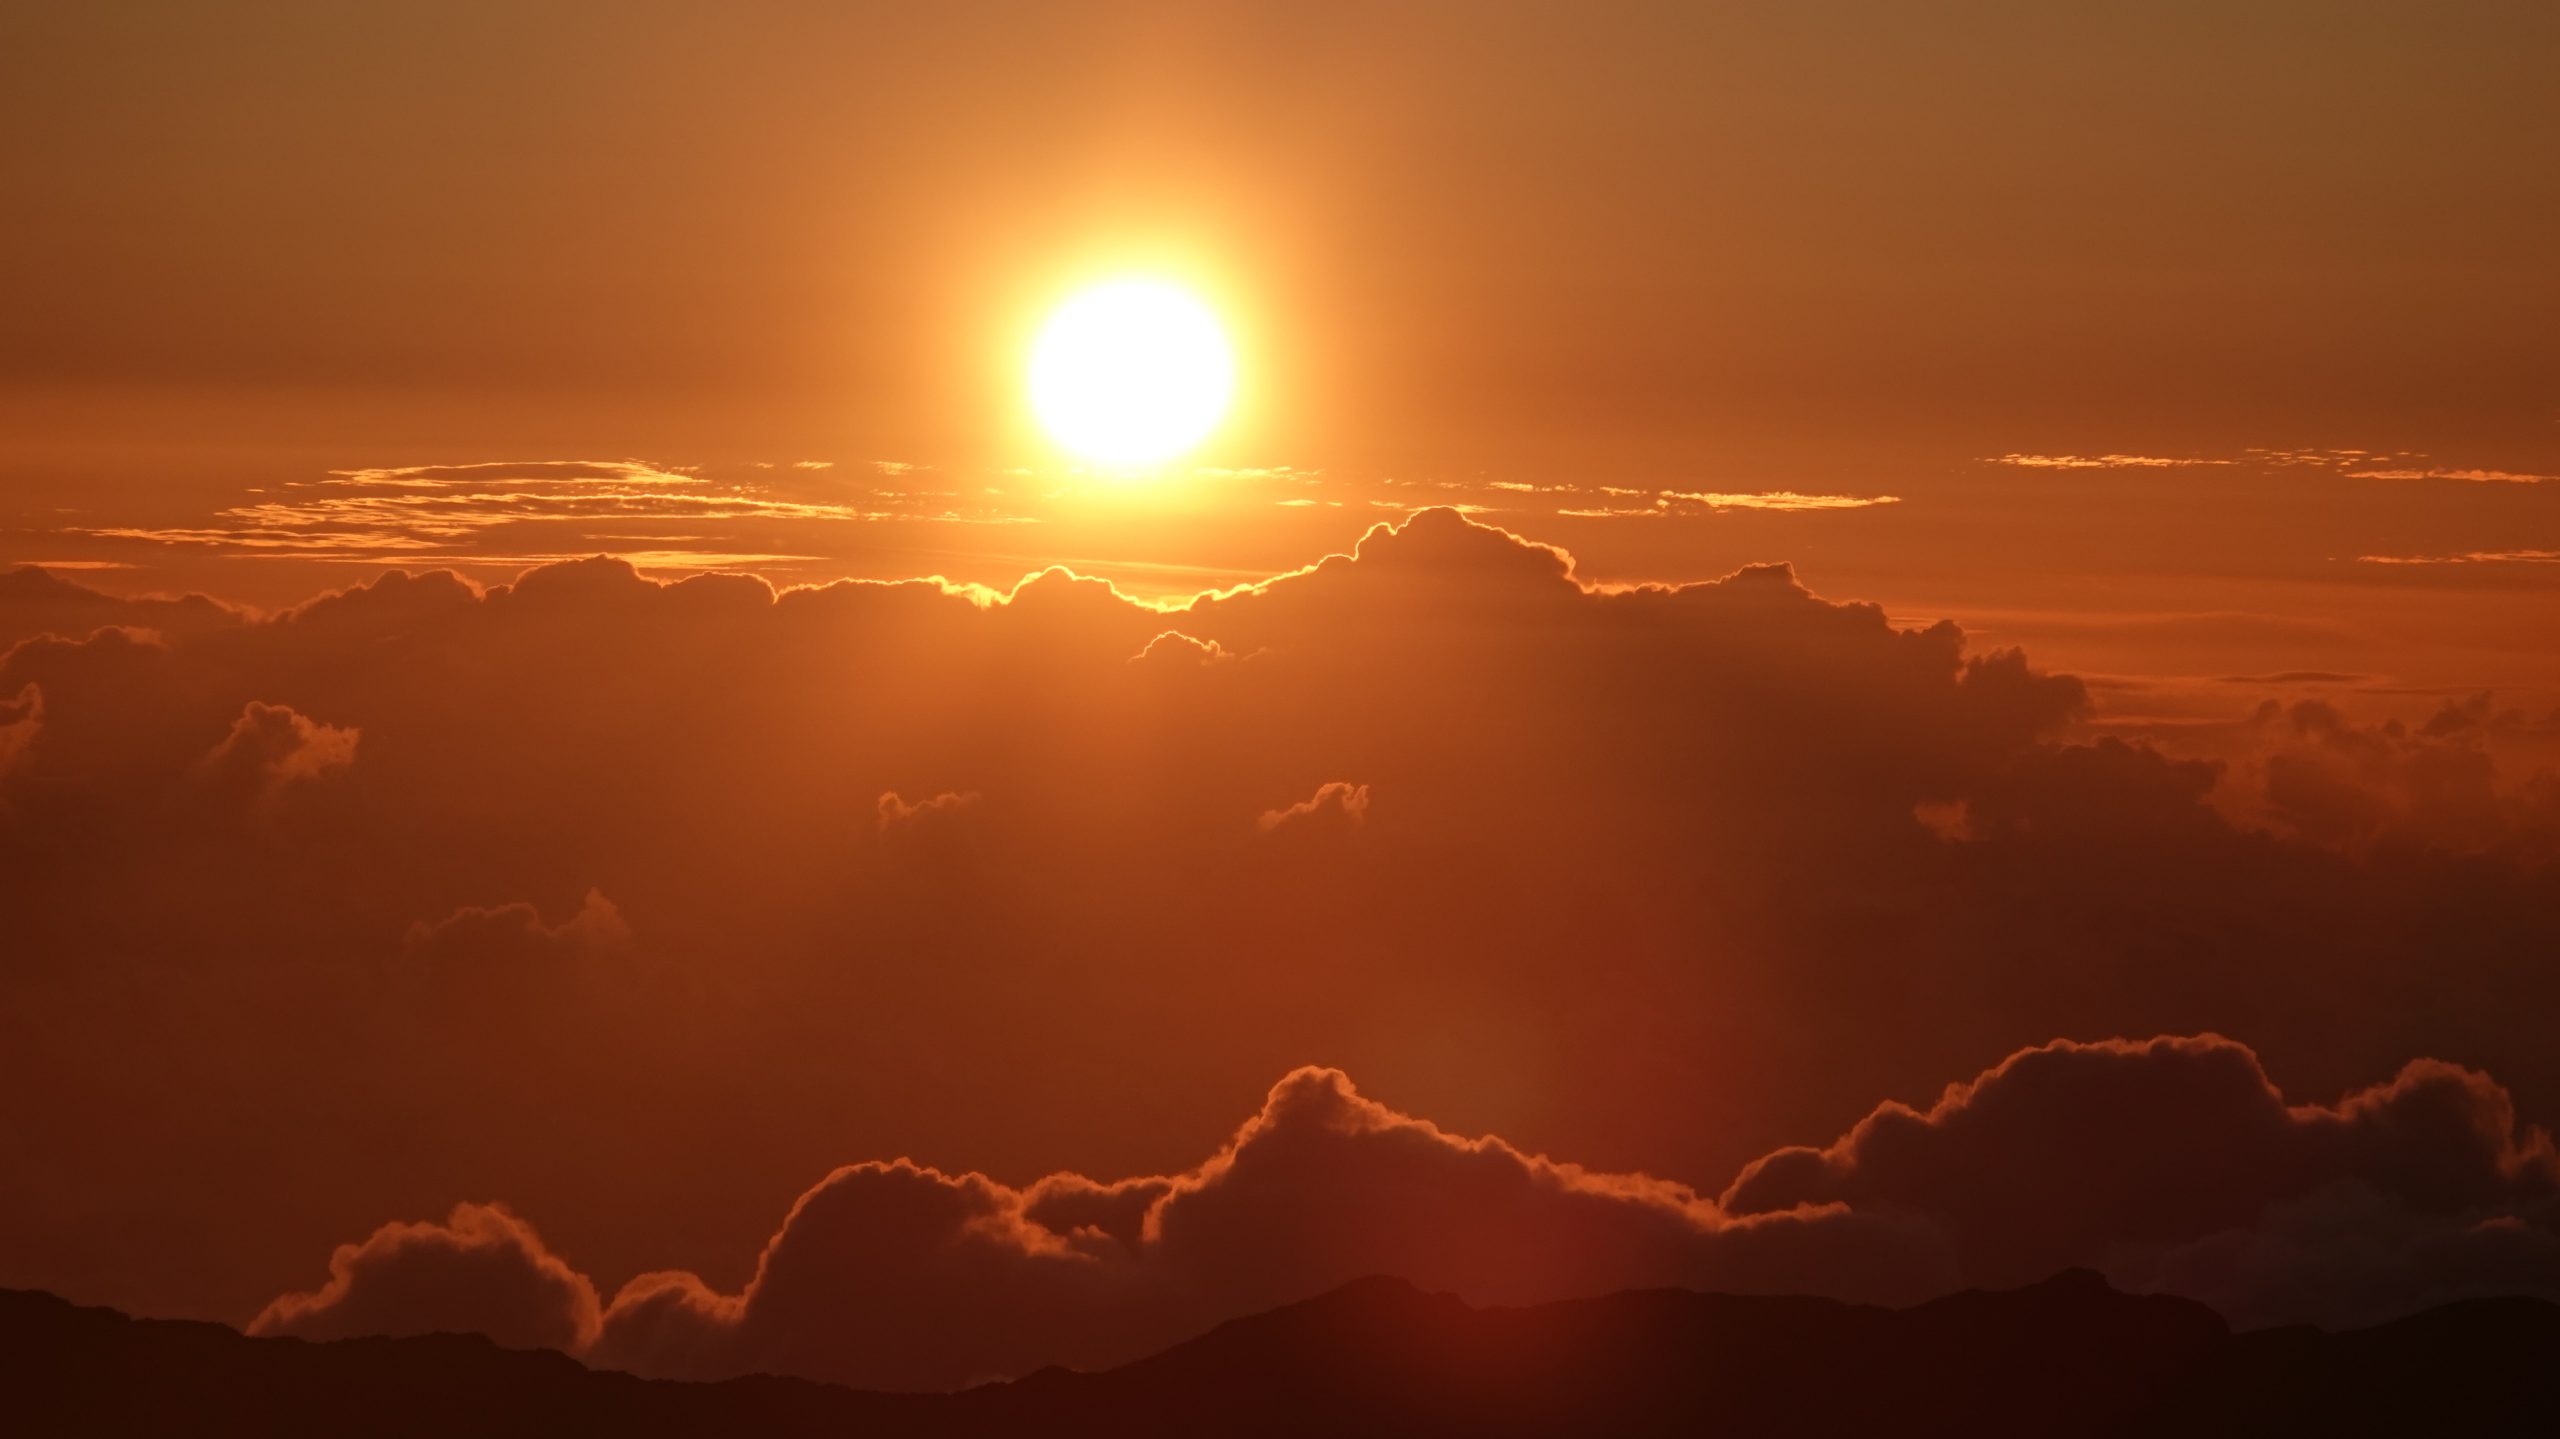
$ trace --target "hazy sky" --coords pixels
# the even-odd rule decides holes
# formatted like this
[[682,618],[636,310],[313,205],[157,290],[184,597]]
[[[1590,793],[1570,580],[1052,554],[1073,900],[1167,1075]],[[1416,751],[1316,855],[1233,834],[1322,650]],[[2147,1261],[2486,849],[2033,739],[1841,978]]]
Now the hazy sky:
[[[1062,558],[1158,592],[1264,573],[1349,542],[1404,483],[1503,511],[1609,578],[1705,578],[1752,559],[1796,559],[1819,589],[2014,631],[2001,609],[2337,615],[2382,647],[2376,613],[2422,630],[2348,668],[2432,684],[2552,684],[2524,655],[2412,674],[2421,651],[2553,619],[2560,484],[2372,476],[2560,474],[2559,13],[2542,4],[2298,4],[1376,5],[14,5],[0,25],[11,307],[0,321],[8,557],[132,563],[111,585],[197,586],[279,603],[344,577],[274,560],[215,576],[202,556],[70,531],[206,528],[218,511],[343,468],[633,457],[755,484],[754,464],[833,463],[791,498],[954,520],[803,527],[790,539],[671,523],[559,524],[444,548],[515,556],[616,550],[807,556],[767,565],[795,580],[936,569],[996,583]],[[1180,275],[1215,298],[1244,351],[1244,407],[1199,463],[1323,472],[1304,490],[1199,483],[1141,501],[1077,493],[1024,420],[1020,357],[1038,314],[1082,278],[1135,267]],[[1661,492],[1897,496],[1891,511],[1609,523],[1554,511],[1647,508]],[[2012,454],[2206,460],[2212,464],[2026,470],[1985,461]],[[1644,490],[1525,497],[1493,482]],[[907,484],[876,484],[881,461],[932,467]],[[2162,667],[2090,650],[2092,668]]]
[[[308,1334],[468,1327],[654,1373],[790,1372],[914,1387],[1131,1353],[1326,1280],[1386,1269],[1504,1300],[1661,1282],[1902,1299],[2084,1264],[2254,1320],[2363,1320],[2486,1289],[2560,1294],[2560,1054],[2560,151],[2560,4],[2324,0],[1977,3],[59,3],[13,0],[0,24],[0,1284]],[[1078,467],[1031,423],[1022,372],[1042,316],[1087,281],[1135,272],[1178,280],[1215,307],[1237,349],[1238,410],[1196,455],[1136,478]]]

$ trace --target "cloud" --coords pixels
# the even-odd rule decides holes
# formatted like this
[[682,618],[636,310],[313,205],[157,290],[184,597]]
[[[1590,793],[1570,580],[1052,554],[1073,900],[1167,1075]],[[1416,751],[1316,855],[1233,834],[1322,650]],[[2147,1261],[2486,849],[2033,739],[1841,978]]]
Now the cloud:
[[628,945],[632,934],[618,907],[598,891],[589,890],[575,913],[557,925],[545,924],[534,904],[515,903],[494,907],[464,907],[436,922],[419,921],[410,927],[403,944],[403,955],[422,965],[437,969],[465,963],[522,964],[551,951],[597,952]]
[[1214,641],[1204,641],[1174,630],[1166,630],[1151,638],[1139,653],[1131,657],[1131,663],[1163,667],[1176,670],[1232,662],[1238,657]]
[[23,566],[0,573],[0,653],[14,643],[39,636],[74,638],[112,627],[170,635],[185,635],[234,626],[250,618],[249,612],[199,595],[172,598],[152,596],[125,598],[93,591],[40,567]]
[[318,723],[287,706],[270,704],[250,700],[225,736],[204,759],[200,769],[215,784],[260,796],[270,796],[295,783],[312,780],[354,763],[359,735],[355,729]]
[[925,822],[948,816],[978,801],[980,797],[976,792],[942,792],[923,800],[911,802],[904,799],[895,791],[882,793],[877,802],[877,822],[879,830],[886,831],[896,826]]
[[2097,455],[2013,453],[1988,458],[1986,462],[2019,468],[2057,470],[2114,469],[2153,469],[2229,465],[2237,462],[2227,458],[2171,457],[2118,453]]
[[569,486],[588,481],[609,481],[622,484],[682,487],[699,483],[691,473],[638,460],[614,461],[505,461],[332,470],[323,485],[358,488],[408,488],[428,490],[471,484],[503,484],[512,487],[555,485]]
[[458,1332],[480,1333],[507,1347],[582,1351],[596,1336],[600,1310],[592,1284],[547,1250],[531,1227],[499,1206],[462,1203],[442,1223],[387,1224],[360,1244],[340,1246],[330,1258],[330,1280],[318,1290],[281,1295],[249,1324],[249,1333],[317,1339]]
[[2328,701],[2264,702],[2253,714],[2215,798],[2238,818],[2332,848],[2369,853],[2393,849],[2475,854],[2499,852],[2545,860],[2560,858],[2560,786],[2543,777],[2520,785],[2508,782],[2489,743],[2494,735],[2527,727],[2524,715],[2497,709],[2484,692],[2447,702],[2415,726],[2396,720],[2359,723]]
[[[1829,1204],[1920,1217],[1945,1237],[1969,1281],[1996,1286],[2029,1281],[2071,1264],[2111,1267],[2164,1284],[2192,1262],[2180,1252],[2206,1242],[2222,1250],[2303,1242],[2294,1210],[2273,1236],[2255,1233],[2272,1206],[2350,1189],[2393,1203],[2408,1221],[2459,1234],[2496,1215],[2515,1219],[2560,1192],[2560,1165],[2547,1132],[2519,1128],[2508,1094],[2484,1075],[2433,1061],[2412,1062],[2393,1081],[2352,1093],[2334,1106],[2290,1106],[2246,1046],[2208,1036],[2141,1043],[2057,1044],[2019,1053],[1921,1110],[1893,1103],[1879,1108],[1828,1148],[1781,1150],[1749,1165],[1719,1201],[1732,1214],[1763,1214]],[[2240,1262],[2229,1257],[2213,1298],[2251,1322],[2338,1321],[2371,1314],[2291,1307],[2301,1296],[2250,1291],[2239,1283]],[[2368,1257],[2350,1249],[2303,1258],[2343,1291],[2359,1286],[2351,1271]],[[2508,1275],[2498,1291],[2560,1284],[2560,1266]],[[2560,1261],[2560,1234],[2545,1234]]]
[[2348,471],[2349,477],[2400,481],[2415,480],[2451,480],[2475,483],[2537,484],[2560,479],[2551,475],[2481,468],[2373,468]]
[[2519,565],[2540,565],[2560,563],[2560,550],[2516,549],[2512,550],[2485,550],[2443,554],[2401,555],[2366,554],[2357,557],[2358,563],[2386,566]]
[[2468,1218],[2435,1213],[2369,1185],[2349,1181],[2272,1204],[2255,1226],[2218,1232],[2186,1244],[2126,1257],[2115,1276],[2121,1283],[2200,1298],[2245,1327],[2272,1326],[2314,1317],[2336,1327],[2363,1326],[2461,1299],[2515,1293],[2560,1295],[2560,1214],[2548,1201]]
[[1258,827],[1266,833],[1286,827],[1314,827],[1328,825],[1357,829],[1365,820],[1370,802],[1370,790],[1367,785],[1342,782],[1329,782],[1320,786],[1311,797],[1284,808],[1265,811],[1258,820]]
[[[593,1324],[590,1293],[498,1211],[472,1211],[473,1238],[437,1226],[390,1226],[338,1256],[330,1290],[277,1302],[307,1332],[411,1332],[480,1302],[510,1333],[587,1334],[591,1363],[696,1379],[768,1371],[883,1388],[948,1388],[1057,1363],[1089,1368],[1127,1361],[1214,1323],[1384,1272],[1482,1304],[1524,1303],[1662,1285],[1909,1302],[1964,1286],[2021,1284],[2069,1266],[2103,1266],[2123,1284],[2204,1296],[2252,1322],[2366,1320],[2460,1293],[2560,1292],[2560,1232],[2551,1227],[2560,1169],[2546,1133],[2519,1127],[2506,1093],[2482,1074],[2426,1060],[2330,1106],[2289,1105],[2245,1046],[2209,1037],[2034,1047],[1949,1090],[1927,1111],[1884,1105],[1827,1148],[1780,1150],[1749,1165],[1718,1201],[1646,1174],[1603,1173],[1450,1132],[1364,1097],[1339,1070],[1293,1071],[1219,1152],[1186,1172],[1108,1183],[1060,1173],[1025,1189],[900,1161],[841,1167],[799,1198],[737,1293],[673,1270],[631,1280]],[[435,1263],[456,1267],[450,1285],[425,1277]]]
[[808,489],[830,462],[795,461],[780,478],[717,478],[694,467],[633,460],[518,461],[370,467],[330,471],[322,480],[287,482],[190,525],[102,526],[68,531],[110,539],[219,550],[237,555],[355,564],[424,563],[521,569],[607,550],[654,568],[681,569],[787,565],[812,558],[795,550],[809,543],[813,525],[883,521],[1016,522],[1025,516],[1000,504],[951,505],[945,494],[922,495],[862,485]]
[[[12,959],[0,973],[0,1122],[24,1158],[0,1193],[0,1279],[165,1313],[244,1318],[304,1271],[317,1245],[472,1194],[503,1195],[600,1277],[681,1268],[735,1298],[776,1207],[829,1157],[906,1155],[943,1173],[1181,1176],[1277,1076],[1317,1058],[1458,1127],[1617,1170],[1717,1185],[1750,1159],[2053,1034],[2231,1033],[2295,1090],[2334,1095],[2425,1053],[2496,1072],[2530,1112],[2560,1104],[2560,1068],[2545,1035],[2560,907],[2524,723],[2332,739],[2283,719],[2221,728],[2217,753],[2092,738],[2084,682],[1757,565],[1696,585],[1595,586],[1560,549],[1440,508],[1375,527],[1347,553],[1187,600],[1147,602],[1062,569],[1002,590],[926,581],[780,588],[748,575],[653,576],[608,558],[542,566],[502,583],[395,573],[274,614],[96,596],[55,576],[6,582],[42,630],[0,653],[0,698],[43,706],[0,791],[0,889]],[[1126,1250],[1132,1198],[1046,1190]],[[178,1163],[234,1176],[215,1188],[153,1182]],[[2276,754],[2312,767],[2267,788]]]
[[1694,512],[1686,506],[1718,511],[1749,509],[1790,512],[1858,509],[1902,503],[1898,495],[1859,496],[1778,491],[1744,492],[1699,492],[1607,486],[1537,485],[1514,482],[1492,482],[1491,488],[1507,492],[1570,495],[1589,494],[1627,499],[1647,499],[1647,504],[1584,503],[1559,507],[1552,512],[1560,516],[1588,518],[1632,517],[1659,518],[1674,514]]
[[1496,1139],[1464,1140],[1360,1097],[1340,1072],[1310,1068],[1288,1075],[1219,1155],[1180,1175],[1107,1184],[1057,1174],[1026,1190],[897,1161],[840,1168],[797,1201],[742,1292],[724,1296],[684,1273],[637,1278],[612,1301],[591,1360],[646,1373],[704,1377],[771,1370],[875,1387],[944,1388],[1060,1362],[1089,1367],[1130,1360],[1226,1317],[1309,1295],[1372,1272],[1396,1272],[1488,1302],[1606,1292],[1636,1284],[1691,1281],[1759,1289],[1798,1281],[1798,1258],[1824,1246],[1807,1235],[1839,1231],[1832,1259],[1862,1294],[1916,1296],[1942,1280],[1924,1246],[1900,1255],[1901,1232],[1834,1213],[1730,1225],[1686,1189],[1639,1176],[1601,1175],[1522,1153]]
[[1858,496],[1807,494],[1788,491],[1745,493],[1702,493],[1665,490],[1660,493],[1660,498],[1701,505],[1715,510],[1750,509],[1785,511],[1806,511],[1852,509],[1896,504],[1901,502],[1899,497],[1890,495]]
[[[476,557],[469,542],[482,531],[533,523],[657,520],[689,525],[724,521],[786,519],[802,522],[858,518],[866,512],[848,506],[777,497],[742,484],[719,484],[697,475],[634,462],[493,463],[338,471],[313,485],[286,485],[286,497],[248,502],[223,510],[205,527],[152,530],[113,528],[94,531],[105,536],[380,563],[386,552]],[[518,555],[501,554],[495,562],[517,563]]]
[[2342,469],[2352,465],[2370,463],[2392,457],[2379,452],[2349,447],[2246,447],[2240,454],[2246,462],[2274,467],[2325,467]]
[[41,731],[43,718],[42,692],[36,684],[29,682],[11,699],[0,703],[0,777],[5,777],[18,758],[32,746]]
[[2390,455],[2354,448],[2278,448],[2250,447],[2231,457],[2182,457],[2116,453],[2098,455],[2010,453],[1985,458],[1985,463],[2024,469],[2057,471],[2088,470],[2157,469],[2244,465],[2277,469],[2317,468],[2335,470],[2344,478],[2395,481],[2448,480],[2476,483],[2537,484],[2560,477],[2494,468],[2449,466],[2406,462],[2426,460],[2424,456],[2404,453]]

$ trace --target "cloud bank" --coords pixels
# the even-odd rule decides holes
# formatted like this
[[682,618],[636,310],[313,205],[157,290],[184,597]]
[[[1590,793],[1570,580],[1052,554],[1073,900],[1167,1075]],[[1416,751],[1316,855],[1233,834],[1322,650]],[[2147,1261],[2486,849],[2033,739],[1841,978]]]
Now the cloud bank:
[[1022,1188],[900,1161],[839,1167],[795,1202],[742,1290],[726,1294],[683,1271],[634,1278],[598,1317],[593,1289],[506,1211],[466,1204],[443,1225],[393,1224],[336,1253],[327,1287],[270,1304],[255,1329],[311,1336],[473,1327],[504,1341],[568,1348],[604,1366],[694,1379],[773,1371],[873,1388],[943,1389],[1059,1363],[1088,1368],[1129,1361],[1219,1320],[1304,1298],[1366,1274],[1389,1273],[1484,1304],[1519,1304],[1663,1285],[1906,1303],[1967,1285],[2019,1285],[2071,1265],[2100,1266],[2125,1285],[2208,1297],[2245,1323],[2361,1322],[2468,1293],[2560,1292],[2559,1163],[2547,1133],[2518,1126],[2506,1093],[2484,1075],[2425,1060],[2332,1106],[2289,1106],[2244,1046],[2210,1037],[2035,1047],[1949,1090],[1928,1110],[1885,1104],[1826,1149],[1785,1149],[1752,1162],[1718,1200],[1643,1174],[1604,1174],[1451,1133],[1361,1096],[1341,1072],[1307,1067],[1286,1076],[1220,1152],[1182,1173],[1107,1183],[1062,1173]]
[[[203,600],[123,600],[23,570],[0,579],[0,1123],[22,1158],[0,1180],[0,1280],[146,1311],[251,1320],[332,1241],[501,1197],[603,1293],[668,1268],[700,1277],[659,1300],[670,1324],[742,1296],[786,1198],[846,1156],[910,1156],[854,1189],[997,1236],[1005,1274],[1188,1273],[1108,1257],[1146,1239],[1149,1189],[1035,1181],[1042,1174],[1188,1176],[1279,1074],[1326,1065],[1457,1132],[1717,1195],[1750,1163],[2057,1035],[2229,1034],[2287,1094],[2346,1095],[2424,1054],[2497,1078],[2522,1114],[2560,1108],[2560,1070],[2542,1020],[2560,1000],[2552,781],[2497,760],[2490,740],[2545,723],[2492,708],[2400,731],[2293,707],[2230,731],[2214,753],[2092,734],[2081,681],[1812,590],[1784,565],[1687,586],[1593,587],[1555,547],[1435,509],[1295,572],[1165,605],[1056,569],[1002,592],[930,581],[788,589],[718,573],[666,583],[607,559],[536,566],[503,586],[398,572],[268,615]],[[1921,1213],[1857,1159],[1846,1196],[1879,1285],[1952,1270],[1973,1221]],[[2332,1183],[2270,1200],[2304,1232],[2409,1225],[2476,1256],[2402,1192],[2358,1169],[2370,1201]],[[1726,1206],[1692,1273],[1741,1284],[1800,1221]],[[2260,1294],[2272,1249],[2136,1236],[2157,1265]],[[1133,1308],[1172,1327],[1257,1291],[1208,1245],[1196,1304]],[[1656,1248],[1608,1228],[1588,1273]],[[708,1354],[747,1340],[695,1325]]]

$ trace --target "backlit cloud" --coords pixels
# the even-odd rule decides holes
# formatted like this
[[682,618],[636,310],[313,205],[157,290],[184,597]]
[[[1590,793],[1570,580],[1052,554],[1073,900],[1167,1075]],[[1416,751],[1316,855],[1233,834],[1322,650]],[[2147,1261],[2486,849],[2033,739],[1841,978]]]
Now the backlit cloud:
[[1901,503],[1899,497],[1890,495],[1860,496],[1805,494],[1787,491],[1759,492],[1702,492],[1662,491],[1661,499],[1702,505],[1712,509],[1750,509],[1792,511],[1852,509]]
[[2155,470],[2200,467],[2245,466],[2276,470],[2324,469],[2336,471],[2342,478],[2398,481],[2449,480],[2479,483],[2534,484],[2552,480],[2555,476],[2492,467],[2437,464],[2424,455],[2406,452],[2387,453],[2355,448],[2280,448],[2252,447],[2229,456],[2167,456],[2126,453],[2084,454],[2014,452],[1986,458],[1986,463],[2028,470]]
[[327,1339],[373,1334],[480,1333],[510,1347],[581,1351],[594,1340],[600,1310],[592,1284],[548,1252],[530,1226],[496,1205],[462,1204],[443,1223],[387,1224],[360,1244],[343,1246],[330,1258],[330,1280],[319,1290],[281,1295],[249,1324],[249,1333]]
[[2348,471],[2350,477],[2389,480],[2451,480],[2478,483],[2537,484],[2560,478],[2552,475],[2477,468],[2378,468]]
[[412,563],[517,568],[606,551],[651,568],[700,569],[790,566],[816,556],[739,543],[750,538],[794,536],[805,545],[814,526],[867,522],[1016,523],[1028,518],[1019,508],[944,492],[920,493],[826,479],[831,462],[801,461],[786,467],[798,485],[787,489],[766,478],[714,479],[695,468],[624,460],[491,462],[347,469],[314,481],[295,481],[220,510],[200,524],[183,526],[97,526],[67,531],[105,539],[202,548],[245,555],[347,563]]
[[2120,453],[2096,455],[2018,453],[2013,452],[1989,458],[1988,462],[2017,468],[2055,470],[2114,469],[2157,469],[2236,464],[2229,458],[2175,457]]
[[[905,1155],[942,1174],[1095,1176],[1041,1192],[1040,1213],[1079,1213],[1122,1249],[1145,1238],[1121,1176],[1179,1180],[1278,1074],[1321,1061],[1458,1128],[1613,1171],[1715,1189],[1752,1159],[2057,1034],[2231,1033],[2291,1092],[2335,1096],[2429,1053],[2497,1075],[2528,1114],[2560,1103],[2547,1026],[2560,907],[2539,719],[2412,720],[2399,735],[2307,711],[2215,728],[2212,745],[2092,735],[2089,685],[1936,623],[1824,598],[1782,564],[1685,585],[1594,584],[1567,552],[1439,508],[1375,527],[1348,552],[1191,598],[1149,600],[1059,567],[1005,586],[656,577],[609,558],[546,565],[491,583],[398,571],[268,615],[200,600],[120,599],[35,570],[0,575],[0,887],[13,961],[0,972],[0,1122],[25,1159],[0,1194],[0,1280],[161,1312],[245,1319],[308,1273],[328,1241],[501,1196],[593,1277],[682,1268],[666,1322],[740,1298],[777,1203],[837,1158]],[[1947,1272],[1898,1218],[1861,1215],[1873,1282]],[[1778,1274],[1771,1251],[1716,1242],[1706,1276]],[[862,1207],[944,1194],[939,1179],[868,1178]],[[233,1183],[173,1186],[164,1174],[217,1159]]]
[[1364,821],[1370,804],[1369,786],[1336,781],[1323,784],[1311,797],[1284,808],[1266,811],[1259,818],[1258,827],[1266,833],[1288,826],[1312,827],[1329,823],[1356,828]]
[[2398,555],[2367,554],[2356,557],[2359,563],[2387,566],[2506,565],[2536,565],[2560,563],[2560,550],[2538,549],[2486,550],[2440,554]]
[[2210,1037],[2034,1047],[1947,1091],[1927,1110],[1887,1103],[1825,1149],[1785,1149],[1751,1162],[1718,1200],[1646,1174],[1603,1173],[1440,1128],[1360,1095],[1342,1072],[1308,1067],[1285,1076],[1221,1151],[1185,1172],[1109,1183],[1062,1173],[1023,1188],[898,1160],[840,1167],[795,1202],[741,1291],[726,1294],[683,1271],[634,1278],[596,1320],[593,1289],[506,1213],[466,1205],[445,1225],[392,1225],[337,1253],[326,1289],[279,1298],[258,1321],[262,1331],[321,1335],[474,1326],[506,1342],[549,1342],[610,1366],[695,1379],[772,1371],[883,1389],[942,1389],[1055,1364],[1094,1368],[1128,1361],[1210,1325],[1384,1272],[1479,1303],[1523,1304],[1662,1285],[1907,1302],[1962,1286],[2014,1286],[2071,1266],[2101,1267],[2134,1288],[2199,1291],[2245,1322],[2366,1322],[2467,1293],[2560,1293],[2559,1163],[2547,1133],[2519,1125],[2506,1093],[2482,1074],[2424,1060],[2331,1106],[2287,1104],[2246,1047]]

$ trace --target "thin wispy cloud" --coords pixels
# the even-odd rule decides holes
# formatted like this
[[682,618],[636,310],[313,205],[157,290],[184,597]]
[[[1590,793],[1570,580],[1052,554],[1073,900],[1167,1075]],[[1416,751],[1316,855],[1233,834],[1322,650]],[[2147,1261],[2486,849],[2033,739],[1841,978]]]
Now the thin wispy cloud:
[[1810,511],[1866,508],[1901,503],[1900,497],[1892,495],[1860,496],[1802,493],[1790,491],[1748,492],[1686,492],[1665,490],[1659,493],[1664,500],[1693,503],[1717,510],[1744,509],[1783,511]]
[[2150,469],[2229,465],[2236,462],[2227,458],[2171,457],[2121,453],[2096,455],[2019,453],[1988,457],[1987,462],[2018,468],[2051,470]]
[[2216,676],[2214,681],[2219,684],[2250,686],[2288,686],[2303,685],[2326,686],[2359,684],[2372,680],[2374,676],[2352,672],[2297,670],[2269,674]]
[[2386,566],[2448,566],[2471,565],[2535,565],[2560,564],[2560,549],[2516,549],[2499,551],[2479,551],[2434,555],[2359,555],[2357,563]]
[[1656,490],[1610,486],[1600,486],[1577,491],[1565,486],[1567,492],[1593,494],[1620,501],[1650,497],[1650,504],[1614,503],[1590,503],[1560,507],[1552,512],[1560,517],[1594,519],[1644,518],[1656,519],[1703,510],[1718,512],[1749,510],[1796,513],[1861,509],[1902,503],[1898,495],[1863,496],[1776,491],[1743,492]]
[[565,556],[608,551],[656,568],[790,563],[812,558],[771,544],[773,527],[878,522],[1012,523],[1028,517],[991,501],[959,506],[948,494],[869,489],[818,478],[831,462],[795,461],[787,469],[828,488],[820,493],[779,488],[774,481],[718,479],[686,467],[636,460],[516,461],[355,468],[248,493],[260,497],[222,509],[196,525],[94,527],[78,532],[102,538],[214,549],[240,555],[374,563],[396,558],[469,565],[536,564]]
[[2560,480],[2560,476],[2495,469],[2463,468],[2379,468],[2348,471],[2351,478],[2404,481],[2425,480],[2447,480],[2478,483],[2505,484],[2536,484]]
[[2333,469],[2345,478],[2400,481],[2445,480],[2484,483],[2533,484],[2560,479],[2556,475],[2484,466],[2438,465],[2419,453],[2377,451],[2351,447],[2249,447],[2232,456],[2164,456],[2113,452],[2095,455],[2015,452],[1985,458],[1985,463],[2020,469],[2052,471],[2143,470],[2238,466],[2271,469]]
[[2351,447],[2247,447],[2240,454],[2244,463],[2275,467],[2326,467],[2337,468],[2395,458],[2417,458],[2406,454],[2399,455]]
[[[817,555],[709,550],[643,550],[613,549],[613,556],[642,571],[696,572],[722,570],[752,571],[774,566],[814,562],[825,558]],[[438,560],[446,567],[461,569],[485,568],[515,570],[591,558],[593,551],[472,555]]]
[[688,468],[661,466],[638,460],[614,461],[496,461],[459,464],[371,467],[332,471],[319,485],[376,488],[444,489],[484,484],[505,484],[519,488],[581,485],[599,481],[643,485],[686,485],[703,483]]

